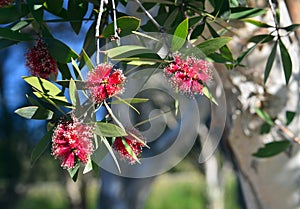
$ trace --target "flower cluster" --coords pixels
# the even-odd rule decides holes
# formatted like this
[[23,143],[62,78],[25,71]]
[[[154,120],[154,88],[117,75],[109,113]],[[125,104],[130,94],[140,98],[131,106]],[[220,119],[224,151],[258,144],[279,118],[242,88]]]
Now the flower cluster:
[[74,168],[75,164],[80,161],[84,164],[88,161],[90,157],[94,150],[94,146],[92,141],[93,135],[93,127],[82,123],[72,114],[72,121],[61,121],[57,126],[52,137],[52,153],[54,157],[60,159],[62,162],[61,166],[64,168]]
[[175,55],[172,63],[165,67],[164,72],[166,76],[170,79],[172,86],[180,91],[189,95],[198,94],[202,94],[202,91],[205,85],[211,78],[211,74],[208,62],[204,60],[198,59],[194,57],[190,56],[184,59],[183,59],[181,55]]
[[95,103],[99,104],[100,103],[106,99],[111,97],[115,95],[115,94],[122,93],[123,89],[123,85],[125,80],[125,76],[123,74],[121,70],[113,70],[113,66],[110,64],[99,64],[93,71],[88,73],[87,80],[87,87],[90,91]]
[[142,149],[145,145],[143,138],[140,134],[136,129],[134,129],[130,131],[127,136],[121,137],[116,137],[113,143],[112,147],[118,152],[122,159],[126,160],[127,159],[128,160],[130,164],[134,164],[138,159],[140,156],[142,152]]
[[2,8],[12,5],[13,1],[14,0],[0,0],[0,8]]
[[33,76],[37,76],[42,78],[46,78],[50,76],[52,74],[57,75],[58,71],[57,64],[53,57],[50,54],[47,48],[45,43],[40,39],[39,39],[34,47],[30,49],[26,55],[25,54],[26,60],[26,66],[29,67],[30,72]]

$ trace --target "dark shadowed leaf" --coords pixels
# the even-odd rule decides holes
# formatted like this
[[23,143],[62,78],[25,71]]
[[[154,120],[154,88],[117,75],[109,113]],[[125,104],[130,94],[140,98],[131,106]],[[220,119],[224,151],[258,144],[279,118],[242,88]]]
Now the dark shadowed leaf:
[[273,40],[275,36],[267,34],[260,34],[262,35],[258,35],[251,37],[248,41],[248,42],[259,43],[260,43],[260,44],[269,42]]
[[289,80],[292,73],[292,62],[288,51],[285,46],[281,40],[280,38],[279,40],[279,45],[281,57],[283,67],[286,83],[287,85],[289,82]]
[[288,126],[293,120],[296,115],[296,112],[288,111],[286,111],[286,126]]
[[80,163],[76,163],[78,164],[75,164],[74,168],[72,168],[68,169],[69,174],[73,181],[76,182],[78,177],[80,165]]
[[29,41],[33,40],[32,36],[28,34],[22,33],[21,33],[18,31],[14,31],[10,29],[6,28],[0,28],[0,38],[2,38],[14,41]]
[[67,63],[71,62],[71,58],[75,59],[78,58],[78,54],[62,42],[56,39],[46,38],[45,41],[47,44],[48,49],[52,57],[57,61],[61,63]]
[[48,147],[51,141],[51,139],[53,132],[52,130],[51,130],[47,132],[43,137],[35,146],[31,154],[31,166],[33,166],[37,160],[38,160]]
[[46,0],[44,4],[45,8],[50,12],[55,14],[59,14],[61,12],[63,4],[63,0]]
[[268,57],[265,69],[264,76],[264,82],[265,84],[269,76],[269,74],[271,70],[276,56],[277,46],[278,42],[276,42],[273,47],[269,57]]
[[300,24],[294,24],[281,28],[282,29],[286,30],[288,32],[294,31],[300,27]]
[[276,142],[272,142],[265,144],[265,146],[261,148],[255,153],[252,155],[259,158],[265,158],[274,156],[284,151],[290,146],[290,142],[288,141],[274,141]]
[[10,7],[4,8],[0,8],[0,24],[5,24],[10,23],[17,20],[26,15],[29,13],[29,9],[27,5],[25,4],[21,4],[20,7],[16,5],[14,5]]
[[88,4],[86,1],[82,0],[69,0],[68,3],[68,14],[70,19],[71,19],[70,23],[72,28],[77,35],[80,31],[82,25],[82,21],[80,21],[85,15],[88,9]]

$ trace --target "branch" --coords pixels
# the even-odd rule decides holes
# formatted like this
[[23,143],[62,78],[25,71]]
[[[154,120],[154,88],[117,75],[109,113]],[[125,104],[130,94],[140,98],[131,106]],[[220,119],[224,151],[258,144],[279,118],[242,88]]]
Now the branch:
[[97,31],[95,31],[96,43],[96,64],[97,66],[100,62],[100,28],[101,20],[103,12],[103,9],[104,3],[107,4],[107,0],[100,0],[99,14],[98,15],[97,22],[95,30]]
[[[300,12],[299,14],[300,8],[300,4],[298,0],[285,0],[286,5],[289,13],[289,15],[291,19],[293,24],[299,24],[300,22]],[[297,28],[295,32],[297,40],[300,45],[300,28]]]

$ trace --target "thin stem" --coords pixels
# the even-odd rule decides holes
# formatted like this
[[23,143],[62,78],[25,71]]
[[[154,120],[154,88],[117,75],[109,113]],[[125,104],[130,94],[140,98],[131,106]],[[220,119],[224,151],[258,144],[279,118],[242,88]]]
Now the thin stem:
[[268,0],[268,2],[270,6],[274,21],[276,29],[278,30],[279,26],[279,24],[276,17],[276,12],[272,2],[272,0]]
[[97,66],[100,62],[100,30],[101,18],[102,18],[104,2],[107,3],[107,0],[100,0],[99,14],[98,15],[95,34],[96,40],[96,64]]
[[161,26],[160,25],[152,16],[143,6],[139,0],[133,0],[136,2],[146,15],[158,29],[160,32],[163,32],[164,28]]
[[118,46],[120,45],[120,38],[117,31],[118,31],[117,20],[116,15],[116,11],[115,2],[116,1],[112,0],[113,14],[114,30],[114,37]]

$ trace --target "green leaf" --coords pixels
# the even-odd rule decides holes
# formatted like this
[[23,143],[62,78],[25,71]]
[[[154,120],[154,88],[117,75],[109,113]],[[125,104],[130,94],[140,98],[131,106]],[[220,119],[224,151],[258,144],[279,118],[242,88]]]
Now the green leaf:
[[[80,21],[85,15],[88,9],[88,3],[84,0],[69,0],[68,3],[68,13],[69,17],[71,20],[70,22],[71,26],[76,34],[78,34],[80,31],[82,25],[82,21]],[[71,21],[74,20],[76,21]]]
[[63,0],[46,0],[44,4],[44,7],[50,12],[54,14],[59,14],[61,12],[63,5]]
[[136,45],[125,45],[117,47],[108,50],[106,51],[108,56],[109,57],[113,59],[127,58],[135,55],[149,53],[153,53],[151,50],[145,47]]
[[44,8],[43,5],[44,1],[42,0],[27,0],[27,3],[29,7],[29,9],[31,13],[34,18],[35,19],[39,22],[43,21],[44,12]]
[[240,19],[249,18],[261,15],[266,13],[266,9],[255,8],[245,7],[234,7],[236,8],[231,8],[230,20],[231,19]]
[[186,40],[188,33],[188,20],[187,18],[179,24],[176,29],[173,36],[172,41],[171,48],[172,52],[175,52],[181,48],[184,44]]
[[139,159],[138,158],[134,152],[131,147],[126,141],[126,140],[122,138],[122,143],[124,146],[129,155],[137,162],[140,163]]
[[215,99],[212,94],[209,90],[207,86],[203,86],[205,87],[202,89],[203,94],[210,100],[215,104],[218,105],[217,101]]
[[19,42],[5,39],[0,39],[0,50],[6,48],[10,46],[18,43]]
[[31,35],[23,33],[17,32],[19,31],[14,31],[10,29],[6,28],[0,28],[0,37],[6,39],[14,41],[32,41],[33,39]]
[[[122,16],[124,17],[117,18],[117,27],[120,28],[120,32],[119,36],[121,37],[129,35],[133,32],[131,31],[136,31],[140,26],[140,24],[141,20],[133,16]],[[114,23],[112,22],[106,27],[102,33],[102,36],[106,38],[111,38],[109,37],[114,36]]]
[[14,112],[22,117],[29,119],[45,120],[49,120],[52,119],[53,115],[53,112],[50,110],[36,106],[30,106],[26,107],[20,108]]
[[22,17],[28,14],[29,13],[29,9],[27,5],[25,4],[22,4],[18,5],[13,5],[9,7],[4,8],[0,8],[0,24],[7,24],[18,20]]
[[35,146],[31,154],[31,166],[33,166],[37,160],[38,160],[48,147],[51,141],[51,139],[53,132],[52,130],[51,130],[47,132],[39,142]]
[[85,174],[93,170],[93,164],[91,159],[89,159],[84,168],[83,173],[84,174]]
[[25,82],[26,82],[30,85],[36,90],[40,92],[42,92],[47,95],[56,96],[61,94],[61,90],[59,88],[49,81],[45,79],[33,76],[24,76],[23,78]]
[[286,30],[288,32],[294,31],[300,27],[300,24],[294,24],[284,27],[280,28]]
[[263,123],[260,130],[260,134],[266,134],[270,132],[271,128],[271,126],[266,122],[264,123]]
[[272,142],[265,144],[265,146],[261,148],[255,153],[252,155],[259,158],[265,158],[274,156],[284,151],[290,146],[290,142],[288,141],[274,141],[276,142]]
[[276,42],[273,47],[269,57],[268,57],[264,73],[264,82],[265,84],[268,78],[274,62],[276,56],[277,46],[278,42]]
[[293,120],[296,115],[296,112],[288,111],[286,111],[286,126],[288,126]]
[[271,126],[275,125],[274,124],[274,123],[271,117],[268,113],[257,107],[253,108],[255,109],[256,114]]
[[196,39],[201,35],[204,30],[205,26],[205,23],[200,23],[202,24],[197,25],[194,29],[191,34],[191,39]]
[[123,129],[116,125],[110,123],[100,122],[96,122],[96,126],[94,132],[94,133],[100,136],[111,137],[124,136],[128,135],[127,134],[124,129]]
[[288,51],[285,46],[281,40],[280,38],[279,40],[279,45],[281,57],[283,67],[286,83],[287,85],[289,82],[289,80],[292,73],[292,62]]
[[105,145],[103,146],[102,142],[103,144],[102,140],[100,145],[99,143],[98,149],[97,147],[96,149],[92,155],[91,157],[94,162],[100,167],[101,165],[102,160],[105,158],[109,151],[108,150],[105,146]]
[[73,68],[74,66],[74,72],[77,79],[78,77],[78,79],[83,81],[84,80],[78,65],[77,65],[76,61],[72,58],[71,57],[72,62],[71,60],[72,64]]
[[93,64],[93,63],[88,55],[83,48],[82,52],[82,56],[87,67],[88,67],[89,71],[92,71],[95,67]]
[[79,104],[79,98],[77,90],[75,81],[72,79],[70,79],[69,86],[69,94],[71,102],[74,107],[78,104]]
[[80,163],[76,163],[74,168],[72,168],[68,169],[69,174],[73,181],[76,182],[78,177],[80,165]]
[[[149,99],[145,98],[125,98],[121,99],[131,104],[140,103],[144,103],[149,101]],[[110,103],[112,104],[123,104],[123,102],[119,100],[115,100]]]
[[268,34],[260,34],[262,35],[257,35],[250,38],[248,41],[249,42],[257,43],[257,44],[259,43],[260,44],[269,42],[273,40],[275,36]]
[[228,42],[232,40],[232,38],[230,37],[217,37],[219,38],[215,38],[204,41],[196,46],[199,49],[206,55],[208,55],[216,51],[227,44]]
[[46,38],[45,41],[47,44],[48,49],[52,57],[57,61],[65,64],[71,62],[71,58],[75,59],[79,57],[77,53],[67,46],[67,45],[60,41],[59,40],[50,38]]
[[265,28],[266,28],[275,27],[268,24],[254,19],[250,19],[246,18],[247,19],[242,19],[242,21],[252,24],[258,27]]

